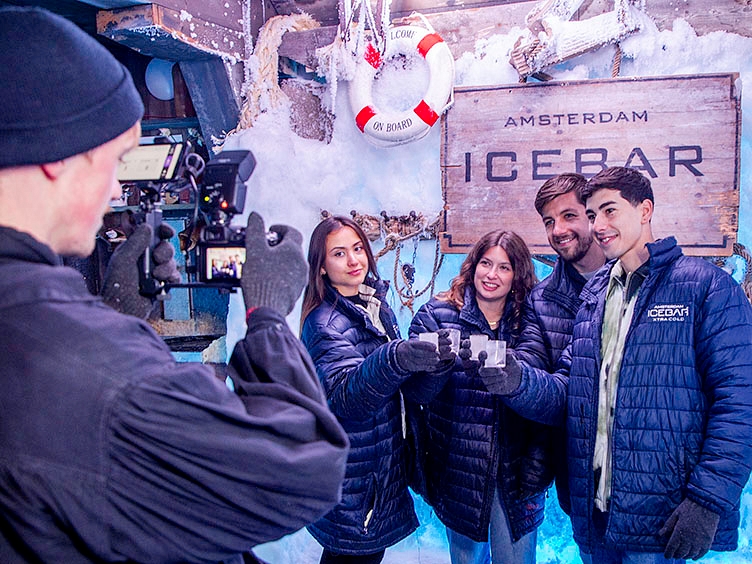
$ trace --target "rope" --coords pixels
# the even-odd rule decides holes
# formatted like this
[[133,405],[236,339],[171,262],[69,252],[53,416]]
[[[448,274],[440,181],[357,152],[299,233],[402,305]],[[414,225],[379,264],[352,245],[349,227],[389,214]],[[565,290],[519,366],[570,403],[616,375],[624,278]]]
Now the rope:
[[741,283],[741,285],[749,301],[752,303],[752,256],[743,244],[734,242],[733,249],[734,254],[739,255],[745,262],[745,276]]
[[420,231],[412,233],[400,236],[394,233],[390,233],[384,237],[384,246],[375,256],[375,260],[377,261],[386,254],[394,250],[399,249],[399,244],[420,234]]
[[[401,251],[401,247],[397,247],[395,251],[395,258],[393,275],[394,287],[400,299],[401,304],[409,309],[411,314],[414,314],[414,305],[415,299],[421,296],[430,289],[430,296],[433,296],[435,287],[435,281],[439,271],[443,263],[444,256],[440,251],[440,243],[437,237],[436,242],[436,249],[431,278],[426,286],[421,290],[417,292],[413,291],[411,282],[407,278],[403,269],[399,267]],[[400,287],[397,274],[399,270],[404,286]]]
[[332,43],[316,49],[317,67],[317,75],[324,77],[329,87],[329,109],[333,111],[337,93],[339,80],[350,81],[354,78],[357,61],[363,56],[366,40],[365,29],[370,29],[373,44],[383,56],[386,44],[386,35],[390,22],[390,10],[391,0],[380,0],[377,9],[380,13],[378,22],[372,11],[370,0],[338,0],[338,31]]
[[[733,245],[733,255],[737,255],[745,261],[745,275],[740,284],[748,300],[752,303],[752,256],[743,244],[735,242]],[[707,260],[711,261],[717,266],[723,268],[730,257],[708,257]]]
[[615,46],[616,49],[612,61],[612,78],[615,78],[619,76],[622,57],[622,51],[620,45],[620,43],[616,43]]
[[[279,60],[278,50],[284,34],[289,31],[301,31],[317,28],[320,24],[307,14],[294,14],[282,16],[275,16],[269,19],[259,31],[258,39],[252,56],[246,59],[244,68],[245,78],[241,91],[244,101],[241,111],[238,125],[226,135],[251,128],[260,115],[270,109],[280,106],[287,98],[279,86],[279,78],[278,74]],[[221,146],[214,150],[221,150]]]
[[[413,315],[415,300],[430,290],[430,297],[434,294],[436,279],[443,263],[444,256],[440,249],[440,241],[436,233],[440,219],[440,215],[431,224],[403,235],[398,235],[392,232],[385,235],[384,246],[375,257],[377,260],[394,249],[395,255],[393,274],[394,288],[403,307],[407,307]],[[405,240],[422,235],[432,234],[435,241],[435,250],[431,276],[426,286],[417,292],[413,290],[413,281],[409,280],[404,269],[400,268],[401,244]]]
[[[422,214],[418,214],[412,211],[407,216],[397,216],[389,217],[383,210],[380,216],[360,214],[353,209],[350,214],[355,222],[362,228],[371,242],[381,238],[384,243],[383,248],[374,255],[376,262],[391,251],[395,251],[395,259],[393,271],[393,287],[398,295],[402,305],[409,308],[413,314],[414,300],[430,290],[430,296],[434,294],[436,279],[443,263],[444,255],[441,251],[438,233],[440,227],[441,217],[440,213],[431,223],[427,223]],[[436,240],[433,266],[430,279],[426,286],[417,292],[413,290],[413,280],[408,279],[404,268],[408,263],[400,267],[401,248],[405,241],[417,237],[432,238]],[[330,213],[325,210],[320,214],[324,217],[328,217]]]

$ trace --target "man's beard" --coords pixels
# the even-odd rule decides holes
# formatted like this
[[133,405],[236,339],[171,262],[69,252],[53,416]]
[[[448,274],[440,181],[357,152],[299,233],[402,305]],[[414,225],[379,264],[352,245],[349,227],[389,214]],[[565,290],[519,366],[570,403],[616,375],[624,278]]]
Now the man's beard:
[[583,259],[587,254],[591,245],[595,242],[594,241],[591,235],[584,239],[577,235],[575,237],[576,244],[573,246],[569,246],[563,249],[555,247],[556,252],[562,257],[562,259],[569,263],[576,263]]

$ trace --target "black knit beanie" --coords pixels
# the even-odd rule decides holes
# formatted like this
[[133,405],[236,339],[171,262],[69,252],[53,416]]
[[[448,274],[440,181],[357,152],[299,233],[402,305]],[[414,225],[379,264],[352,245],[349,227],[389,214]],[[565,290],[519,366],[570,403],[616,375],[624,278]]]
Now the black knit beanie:
[[0,90],[2,97],[0,108],[0,168],[54,162],[99,146],[122,134],[135,124],[143,116],[143,103],[129,73],[102,45],[70,21],[42,9],[10,7],[0,9]]

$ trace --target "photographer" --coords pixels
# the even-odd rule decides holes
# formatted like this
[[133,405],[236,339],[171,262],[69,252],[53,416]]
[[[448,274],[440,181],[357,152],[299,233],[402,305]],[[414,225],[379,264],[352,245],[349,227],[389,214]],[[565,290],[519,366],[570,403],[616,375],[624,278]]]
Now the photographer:
[[[237,392],[232,393],[207,365],[176,363],[166,345],[144,320],[121,313],[88,292],[78,271],[61,266],[60,256],[88,256],[110,200],[121,195],[116,176],[119,159],[138,143],[143,105],[127,71],[96,41],[68,21],[40,9],[0,8],[0,58],[4,103],[0,111],[0,351],[0,561],[6,564],[21,562],[239,562],[254,545],[277,539],[321,517],[338,501],[348,447],[346,435],[328,409],[309,356],[284,322],[307,280],[300,233],[285,226],[275,227],[280,243],[270,248],[260,216],[250,215],[246,236],[247,257],[240,283],[248,310],[248,334],[237,344],[227,369]],[[149,247],[151,228],[142,224],[112,257],[104,285],[105,299],[113,307],[134,313],[148,311],[151,301],[138,293],[137,257]],[[172,256],[155,257],[165,279],[171,279]]]

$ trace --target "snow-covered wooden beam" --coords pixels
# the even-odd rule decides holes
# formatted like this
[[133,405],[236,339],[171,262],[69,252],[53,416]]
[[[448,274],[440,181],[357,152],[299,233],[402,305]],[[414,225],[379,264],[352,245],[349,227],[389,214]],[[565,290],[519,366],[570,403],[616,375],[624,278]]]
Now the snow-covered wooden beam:
[[310,30],[286,33],[283,37],[278,52],[280,57],[285,57],[314,69],[318,65],[316,51],[317,49],[331,44],[334,40],[336,36],[337,30],[337,26],[327,26]]
[[242,60],[245,48],[242,27],[242,20],[233,22],[225,21],[224,25],[198,16],[186,9],[178,10],[156,4],[147,4],[127,8],[112,10],[102,10],[97,13],[97,29],[98,33],[146,55],[167,60],[179,61],[208,59],[212,57],[219,57],[232,62]]
[[[231,2],[225,2],[224,12],[220,12],[216,1],[195,0],[181,3],[185,8],[179,10],[155,4],[141,5],[123,9],[97,12],[97,33],[150,57],[178,62],[190,94],[206,142],[211,146],[213,137],[219,137],[236,126],[239,114],[239,99],[245,46],[243,42],[242,19],[234,20],[226,14]],[[206,11],[207,4],[214,4],[214,11]],[[208,19],[199,18],[195,14],[200,14]],[[231,4],[240,4],[238,0]]]

